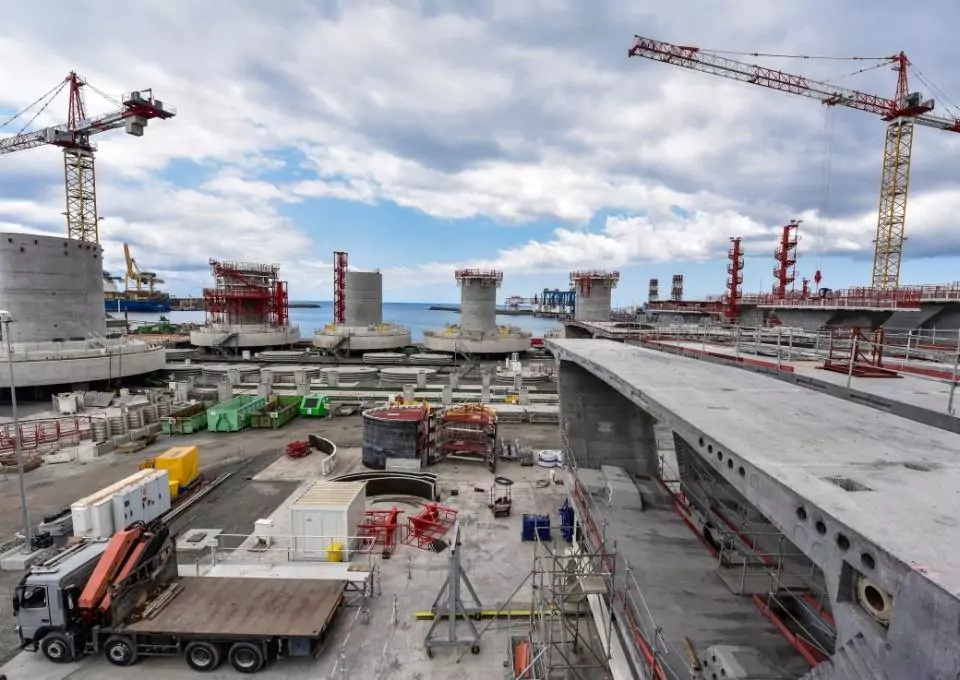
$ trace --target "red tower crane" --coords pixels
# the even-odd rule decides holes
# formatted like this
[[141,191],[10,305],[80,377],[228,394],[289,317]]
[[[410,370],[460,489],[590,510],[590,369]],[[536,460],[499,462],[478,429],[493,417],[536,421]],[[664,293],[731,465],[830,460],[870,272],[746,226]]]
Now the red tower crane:
[[898,287],[903,248],[909,175],[914,127],[919,125],[952,132],[960,132],[960,118],[930,115],[935,105],[933,100],[923,100],[920,93],[909,91],[907,78],[910,61],[904,53],[876,60],[882,64],[890,64],[898,75],[896,91],[892,99],[853,90],[772,69],[730,59],[689,46],[681,46],[635,35],[635,43],[628,51],[628,57],[641,57],[780,91],[815,99],[828,106],[843,106],[879,115],[887,123],[881,180],[880,197],[873,264],[872,287],[885,290]]
[[66,78],[55,88],[5,123],[18,119],[30,109],[42,102],[42,106],[26,124],[25,129],[66,86],[69,90],[68,119],[64,124],[0,139],[0,155],[47,145],[63,148],[65,173],[67,232],[68,238],[98,243],[98,222],[94,160],[95,145],[91,140],[92,135],[121,127],[130,135],[141,137],[150,118],[169,119],[176,115],[175,109],[154,98],[151,89],[126,93],[118,103],[119,109],[107,114],[88,118],[82,92],[83,87],[92,87],[74,72],[70,72]]
[[[800,220],[791,220],[789,224],[783,226],[779,245],[775,252],[775,256],[778,264],[772,271],[775,278],[774,291],[775,298],[782,300],[786,298],[787,287],[795,281],[796,277],[795,267],[797,260],[796,250],[798,243],[798,231]],[[816,276],[819,285],[820,271]]]
[[341,251],[334,251],[334,323],[341,324],[345,324],[345,308],[346,276],[348,264],[348,253]]

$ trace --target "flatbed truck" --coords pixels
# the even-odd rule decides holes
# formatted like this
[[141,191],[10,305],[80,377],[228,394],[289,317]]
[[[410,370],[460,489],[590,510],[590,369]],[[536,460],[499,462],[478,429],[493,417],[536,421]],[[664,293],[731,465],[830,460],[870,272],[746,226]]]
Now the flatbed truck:
[[281,656],[319,656],[325,636],[343,603],[345,582],[328,580],[178,576],[174,541],[165,530],[149,531],[141,525],[117,533],[108,541],[87,541],[29,570],[16,589],[13,602],[21,648],[40,652],[53,663],[68,663],[88,654],[102,654],[115,666],[131,666],[143,657],[182,655],[192,670],[211,672],[225,660],[239,673],[257,673]]

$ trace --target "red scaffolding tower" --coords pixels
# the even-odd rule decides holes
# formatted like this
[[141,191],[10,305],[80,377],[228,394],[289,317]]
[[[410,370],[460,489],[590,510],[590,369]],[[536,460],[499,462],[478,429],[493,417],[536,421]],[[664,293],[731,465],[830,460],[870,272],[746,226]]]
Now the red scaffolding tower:
[[610,288],[615,288],[619,280],[619,271],[589,270],[583,270],[581,271],[575,271],[570,273],[570,282],[576,285],[577,293],[585,297],[589,297],[592,285],[599,285]]
[[231,326],[263,326],[282,327],[289,324],[289,302],[286,282],[278,280],[279,265],[221,261],[212,258],[209,262],[216,287],[204,289],[203,294],[208,322]]
[[787,286],[793,283],[797,277],[795,267],[797,260],[796,248],[798,243],[797,231],[800,223],[798,220],[792,220],[782,228],[782,234],[779,246],[775,252],[775,256],[778,264],[773,271],[775,277],[774,294],[777,299],[784,299],[787,294]]
[[727,322],[733,324],[737,322],[742,291],[740,287],[743,280],[743,273],[744,261],[740,237],[730,239],[732,247],[728,252],[729,263],[727,269],[729,276],[727,283],[727,293],[725,302]]
[[348,256],[346,252],[340,251],[334,251],[334,323],[341,324],[345,324],[345,307],[346,277],[348,262]]

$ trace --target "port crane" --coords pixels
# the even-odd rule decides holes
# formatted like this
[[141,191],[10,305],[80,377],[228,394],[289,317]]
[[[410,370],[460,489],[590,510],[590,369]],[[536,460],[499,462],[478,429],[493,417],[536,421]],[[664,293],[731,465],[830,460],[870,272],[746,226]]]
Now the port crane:
[[40,107],[24,127],[28,127],[65,87],[69,93],[68,116],[65,124],[28,132],[23,131],[13,136],[0,139],[0,155],[47,145],[63,148],[65,174],[67,233],[68,238],[95,243],[99,242],[94,157],[96,147],[91,138],[95,134],[123,127],[127,134],[140,137],[150,119],[169,119],[176,115],[175,109],[154,98],[151,88],[123,94],[118,110],[102,115],[88,118],[82,88],[94,88],[74,72],[70,72],[60,84],[22,111],[6,121],[4,125],[18,119],[40,103]]
[[126,270],[124,280],[126,292],[136,292],[139,298],[142,293],[147,293],[151,295],[155,294],[155,285],[163,284],[164,280],[158,277],[155,272],[145,271],[141,270],[136,261],[131,255],[128,243],[124,242],[123,246],[126,265]]
[[[875,289],[888,290],[898,287],[901,261],[905,238],[905,223],[913,134],[916,125],[952,132],[960,132],[960,118],[932,115],[934,101],[908,89],[908,70],[911,64],[905,53],[878,59],[881,65],[889,64],[898,75],[896,91],[892,99],[865,93],[773,69],[730,59],[695,47],[677,45],[636,35],[634,44],[628,51],[628,57],[639,57],[817,100],[828,106],[843,106],[878,115],[888,124],[886,130],[872,276],[872,285]],[[762,55],[754,52],[752,56],[792,56],[806,58],[798,55]],[[818,286],[821,274],[818,270],[814,278]]]

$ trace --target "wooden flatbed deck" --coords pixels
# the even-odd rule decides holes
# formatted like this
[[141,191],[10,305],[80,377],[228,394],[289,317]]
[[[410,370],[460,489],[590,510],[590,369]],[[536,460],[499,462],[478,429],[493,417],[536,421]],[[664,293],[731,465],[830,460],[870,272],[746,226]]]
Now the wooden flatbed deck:
[[179,579],[182,589],[154,618],[141,620],[125,626],[124,630],[135,633],[165,633],[182,635],[317,637],[325,630],[341,600],[345,585],[343,581],[277,579],[273,578],[188,577]]

